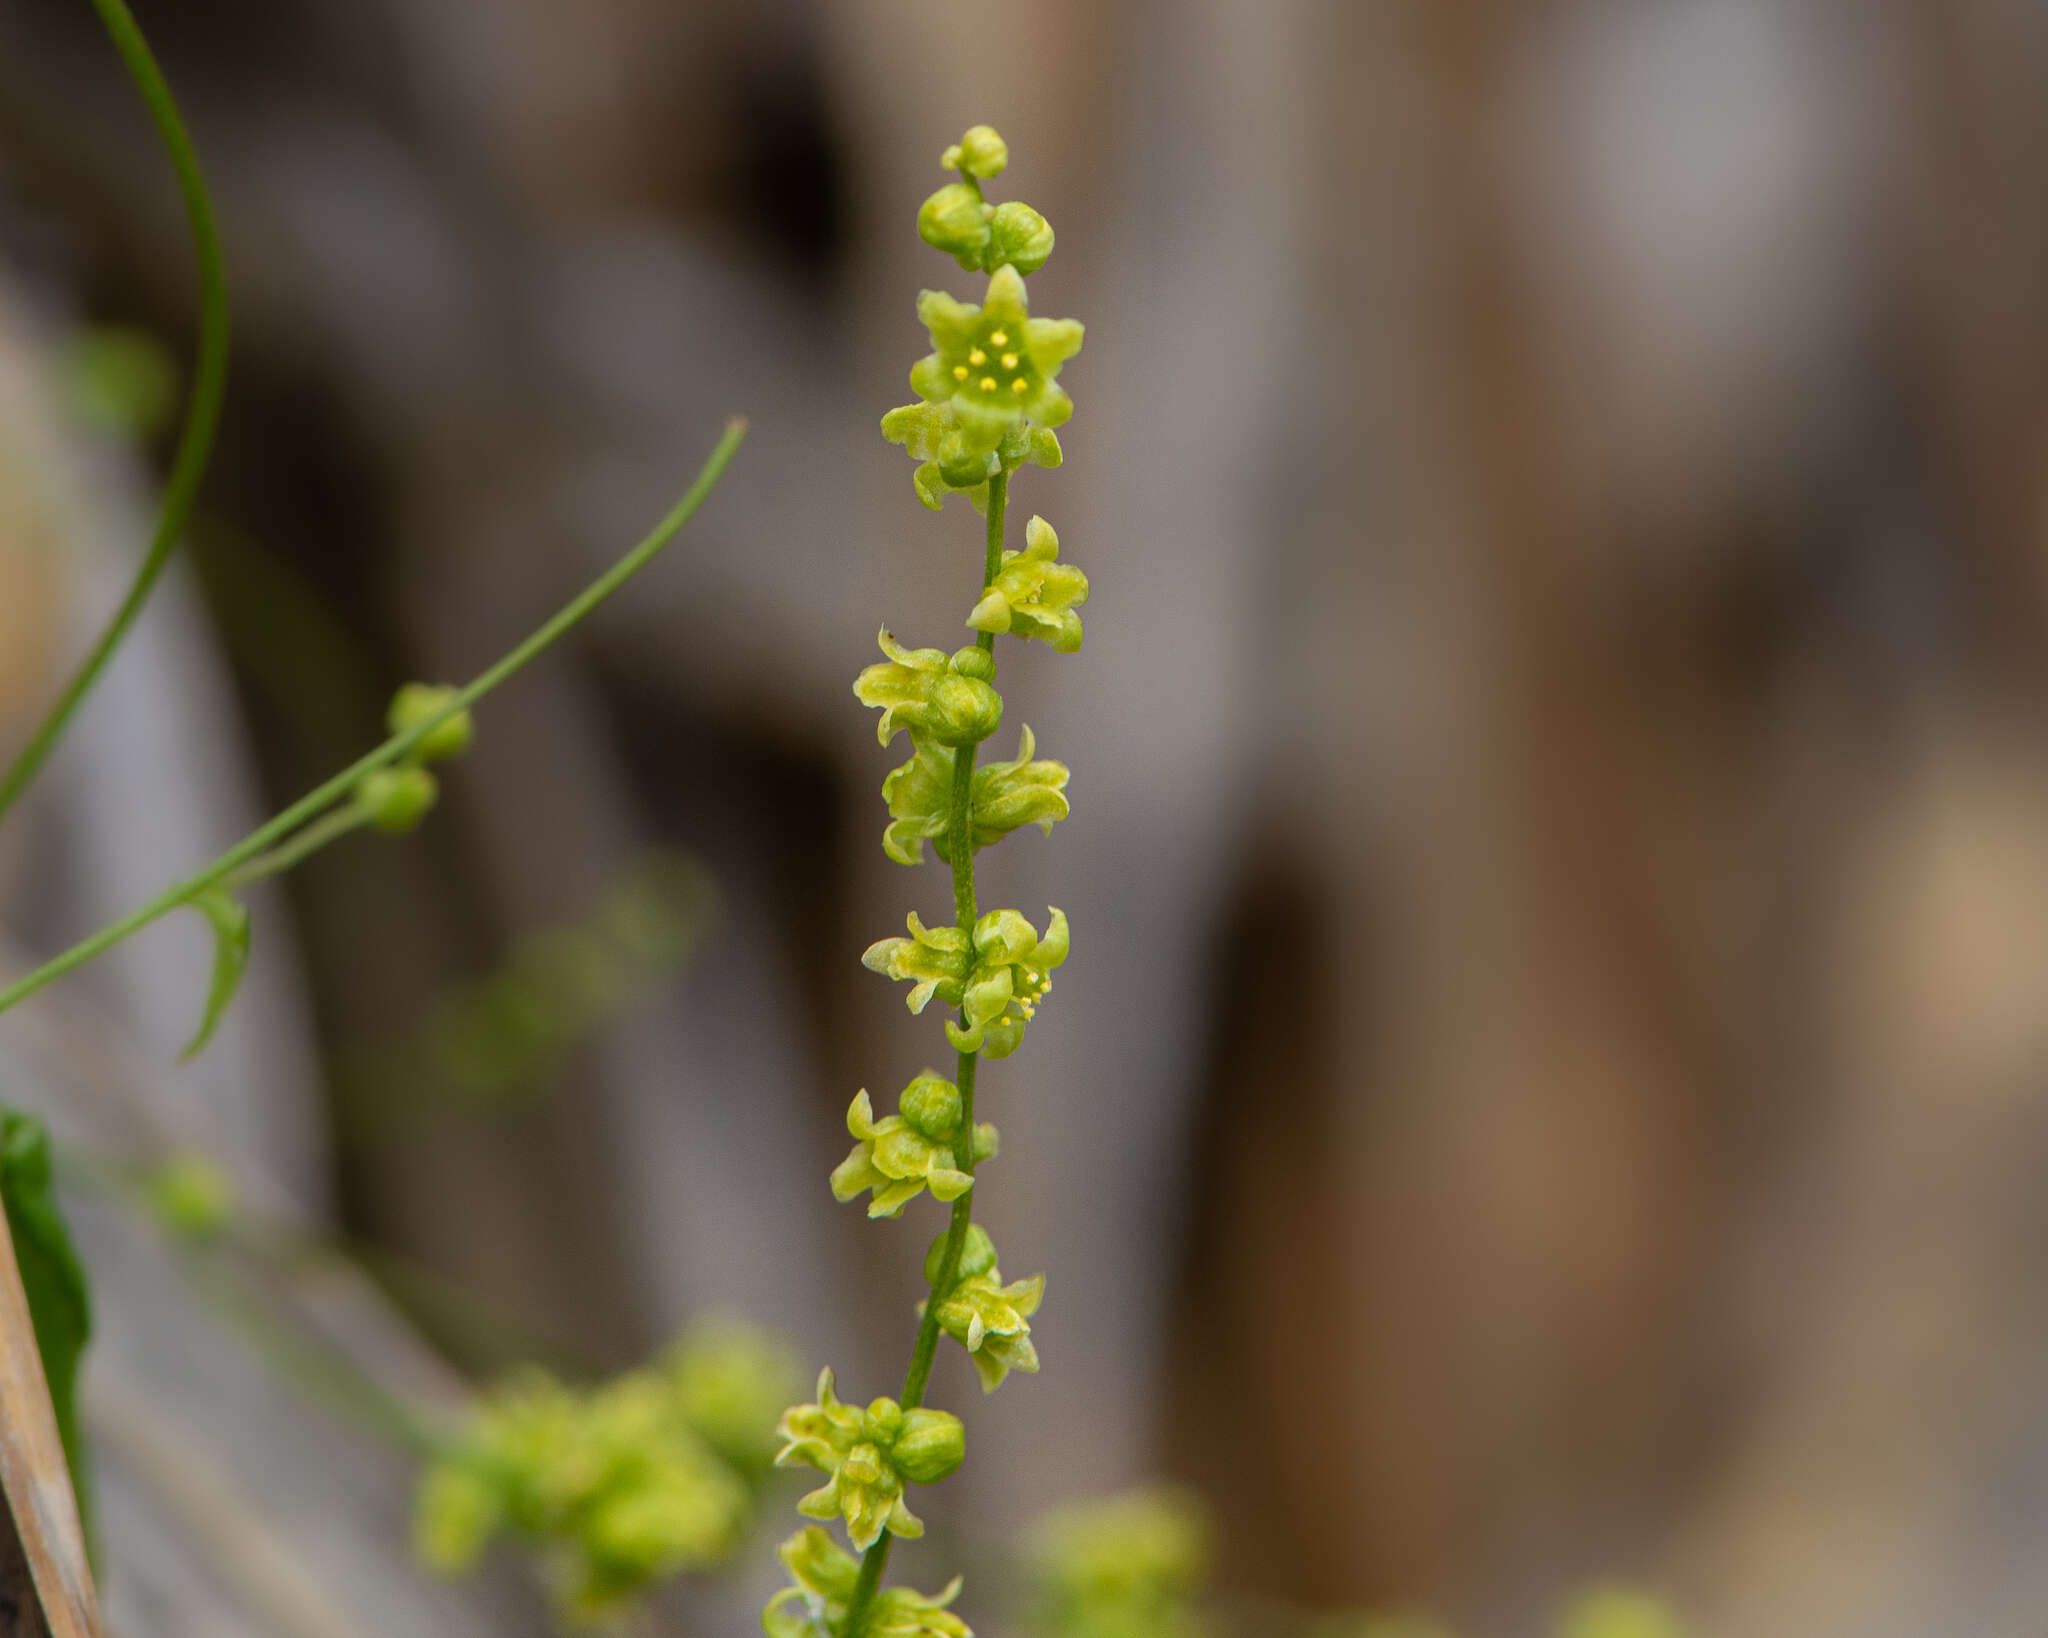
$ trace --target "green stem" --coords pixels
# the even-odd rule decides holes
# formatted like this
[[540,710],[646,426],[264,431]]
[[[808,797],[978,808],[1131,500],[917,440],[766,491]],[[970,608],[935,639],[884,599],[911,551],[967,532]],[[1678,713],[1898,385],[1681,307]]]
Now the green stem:
[[542,654],[654,559],[698,509],[722,475],[746,435],[746,422],[734,417],[687,492],[653,531],[512,651],[454,694],[443,709],[374,749],[194,873],[137,910],[86,939],[0,992],[0,1013],[186,903],[350,795],[361,777],[404,756],[445,720],[477,702]]
[[[954,1285],[971,1221],[973,1191],[971,1187],[953,1202],[945,1246],[918,1331],[900,1403],[906,1410],[921,1407],[935,1360],[940,1333],[938,1316],[941,1299]],[[970,942],[978,915],[971,826],[972,779],[979,747],[970,745],[956,749],[947,834],[957,925]],[[843,1638],[862,1638],[895,1538],[886,1530],[864,1554],[843,1630]],[[954,1141],[955,1166],[971,1176],[975,1172],[974,1125],[978,1053],[958,1052],[956,1077],[961,1099],[960,1125]],[[1001,567],[1007,498],[1007,472],[998,472],[990,481],[983,590],[993,583]],[[982,650],[993,653],[994,633],[983,632],[978,639]],[[964,1029],[969,1021],[963,1007],[959,1022]]]
[[252,860],[225,878],[222,885],[231,889],[243,887],[285,872],[313,853],[367,823],[367,818],[356,805],[350,805],[327,814],[278,847]]
[[204,179],[173,98],[124,0],[93,0],[104,25],[149,110],[174,169],[195,241],[200,301],[198,358],[185,425],[152,540],[122,603],[93,648],[0,782],[0,817],[4,815],[36,777],[142,610],[181,536],[205,472],[220,417],[229,352],[229,308],[221,252]]

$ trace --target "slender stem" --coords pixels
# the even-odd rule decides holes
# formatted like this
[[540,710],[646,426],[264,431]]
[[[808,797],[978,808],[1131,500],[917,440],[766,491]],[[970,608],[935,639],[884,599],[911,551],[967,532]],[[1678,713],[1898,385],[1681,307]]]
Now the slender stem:
[[404,756],[445,720],[480,700],[551,647],[657,556],[697,510],[722,475],[746,435],[746,422],[734,417],[687,492],[652,532],[514,649],[457,692],[440,711],[378,746],[194,873],[137,910],[77,944],[0,993],[0,1013],[187,902],[350,795],[361,777]]
[[278,847],[252,860],[226,877],[222,884],[229,888],[243,887],[282,873],[325,846],[367,823],[367,818],[356,805],[352,804],[327,814]]
[[149,110],[174,169],[195,241],[200,301],[198,357],[185,424],[153,537],[123,602],[93,648],[0,781],[0,816],[4,814],[36,777],[142,610],[183,532],[207,464],[220,417],[229,352],[229,307],[221,252],[204,179],[175,102],[124,0],[93,0],[106,29]]
[[[953,1202],[945,1245],[918,1330],[900,1404],[907,1410],[922,1406],[937,1352],[941,1300],[955,1283],[971,1220],[973,1192],[971,1187]],[[978,914],[971,826],[972,782],[978,746],[970,745],[956,749],[947,834],[957,925],[970,941]],[[864,1554],[843,1630],[843,1638],[862,1638],[895,1538],[886,1530]],[[956,1079],[961,1099],[961,1121],[954,1140],[955,1167],[971,1175],[975,1172],[974,1123],[978,1054],[964,1051],[957,1054]],[[1007,502],[1007,472],[998,472],[990,481],[983,590],[993,583],[1001,566]],[[983,632],[978,641],[983,650],[993,653],[994,633]],[[968,1022],[964,1008],[959,1019],[963,1029]]]

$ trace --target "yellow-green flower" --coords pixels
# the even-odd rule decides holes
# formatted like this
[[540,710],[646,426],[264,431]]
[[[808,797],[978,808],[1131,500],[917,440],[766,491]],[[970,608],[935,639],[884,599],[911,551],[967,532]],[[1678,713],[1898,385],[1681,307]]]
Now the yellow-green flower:
[[863,964],[873,971],[913,984],[906,1003],[917,1014],[935,997],[948,1006],[960,1006],[965,1017],[964,1027],[949,1019],[944,1026],[949,1042],[958,1050],[1000,1059],[1015,1051],[1037,1007],[1052,987],[1049,973],[1063,963],[1069,951],[1070,931],[1064,912],[1053,907],[1042,938],[1016,910],[989,911],[976,922],[971,939],[955,927],[927,928],[913,911],[907,919],[910,936],[878,940],[863,954]]
[[906,1001],[909,1011],[918,1015],[935,996],[950,1007],[960,1003],[969,964],[969,939],[956,927],[927,928],[915,911],[907,915],[908,936],[878,940],[863,953],[863,965],[890,978],[913,984]]
[[964,1455],[964,1429],[957,1418],[945,1412],[920,1408],[905,1410],[887,1396],[874,1399],[865,1410],[842,1403],[836,1396],[829,1366],[820,1374],[817,1401],[787,1410],[778,1429],[786,1442],[776,1458],[776,1466],[810,1465],[828,1474],[828,1482],[799,1500],[798,1512],[815,1519],[843,1517],[854,1545],[863,1552],[886,1530],[901,1537],[921,1537],[924,1527],[904,1502],[906,1483],[931,1484],[956,1471]]
[[[972,1187],[972,1175],[956,1167],[955,1145],[962,1117],[961,1097],[955,1084],[927,1070],[909,1084],[899,1098],[899,1113],[877,1121],[865,1089],[858,1093],[848,1112],[848,1129],[858,1141],[850,1154],[830,1176],[834,1197],[844,1204],[871,1189],[870,1218],[896,1217],[910,1200],[927,1188],[938,1200],[951,1202]],[[997,1153],[997,1134],[994,1126],[983,1122],[975,1127],[973,1150],[977,1164]]]
[[[839,1638],[858,1578],[859,1564],[822,1529],[811,1525],[785,1541],[778,1552],[797,1584],[776,1594],[762,1614],[763,1625],[770,1638]],[[882,1589],[871,1606],[865,1629],[870,1638],[972,1638],[971,1629],[948,1609],[963,1584],[958,1577],[936,1598],[899,1586]]]
[[913,473],[913,486],[922,504],[935,511],[941,508],[947,491],[965,492],[977,511],[986,512],[989,480],[999,471],[1014,470],[1027,463],[1054,469],[1062,464],[1063,452],[1057,435],[1049,428],[1020,421],[1010,428],[993,450],[971,448],[950,406],[920,402],[888,411],[880,424],[886,440],[903,445],[914,460],[921,463]]
[[1069,926],[1063,912],[1051,907],[1046,933],[1040,938],[1021,914],[1013,910],[992,911],[980,918],[973,931],[973,966],[962,986],[960,1003],[965,1019],[965,1027],[946,1020],[945,1034],[957,1050],[1003,1059],[1017,1049],[1026,1026],[1053,985],[1049,973],[1063,963],[1069,952]]
[[1024,551],[1004,551],[1001,569],[969,615],[967,623],[971,629],[1045,641],[1062,654],[1079,650],[1083,635],[1080,617],[1072,611],[1090,595],[1087,578],[1079,568],[1058,561],[1058,535],[1042,517],[1033,516],[1026,525]]
[[[1030,1335],[1029,1319],[1042,1303],[1045,1280],[1043,1274],[1008,1285],[1003,1284],[992,1241],[982,1225],[970,1224],[953,1285],[938,1304],[939,1327],[968,1350],[984,1392],[993,1392],[1011,1370],[1035,1374],[1040,1361]],[[935,1285],[941,1273],[946,1236],[940,1235],[928,1252],[925,1267],[926,1282]]]
[[968,646],[950,657],[938,649],[905,650],[885,628],[878,633],[878,643],[887,661],[865,667],[852,687],[861,703],[882,710],[877,738],[885,747],[899,730],[920,733],[941,744],[951,746],[974,744],[991,735],[1000,723],[1004,702],[989,682],[995,667],[989,655],[977,646]]
[[[987,847],[1023,825],[1036,824],[1048,834],[1053,823],[1068,816],[1069,804],[1064,794],[1070,771],[1060,762],[1035,759],[1035,736],[1027,724],[1021,732],[1019,754],[1014,760],[985,763],[974,771],[970,788],[970,832],[974,848]],[[955,764],[952,750],[913,734],[913,758],[886,776],[882,790],[892,818],[883,835],[883,850],[896,862],[913,867],[922,861],[924,840],[931,840],[942,862],[952,861],[947,839]]]
[[1054,429],[1071,417],[1073,403],[1056,380],[1060,367],[1081,348],[1084,331],[1079,321],[1031,318],[1023,279],[1013,266],[1003,265],[991,277],[982,305],[966,304],[943,292],[927,290],[919,298],[918,311],[931,336],[934,351],[912,368],[910,385],[923,401],[950,408],[966,451],[996,451],[1007,433],[1024,422]]

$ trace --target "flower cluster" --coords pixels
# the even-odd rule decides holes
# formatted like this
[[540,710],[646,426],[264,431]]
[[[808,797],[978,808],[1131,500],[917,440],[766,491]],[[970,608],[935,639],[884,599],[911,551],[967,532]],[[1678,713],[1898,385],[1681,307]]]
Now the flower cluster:
[[787,1410],[778,1430],[786,1443],[775,1459],[777,1467],[807,1464],[829,1475],[827,1483],[800,1499],[798,1512],[816,1519],[844,1518],[853,1545],[865,1551],[886,1531],[902,1537],[921,1537],[924,1526],[903,1500],[906,1483],[934,1484],[957,1470],[964,1456],[964,1429],[957,1418],[946,1412],[914,1408],[906,1410],[886,1395],[873,1400],[864,1410],[837,1399],[829,1366],[820,1375],[815,1402]]
[[929,289],[918,298],[918,317],[927,329],[933,350],[911,370],[911,384],[920,401],[885,415],[881,430],[919,462],[913,484],[922,503],[937,510],[950,490],[967,493],[978,509],[987,509],[990,481],[1027,463],[1056,468],[1063,457],[1054,430],[1070,417],[1073,404],[1056,380],[1060,369],[1082,346],[1083,328],[1077,321],[1034,318],[1029,311],[1023,276],[1039,270],[1051,253],[1054,233],[1041,215],[1022,203],[988,204],[981,185],[1007,166],[1007,145],[988,127],[977,127],[946,152],[944,163],[961,177],[930,196],[919,213],[919,231],[928,243],[954,256],[963,268],[991,274],[983,300],[978,306]]
[[[1012,1370],[1035,1374],[1040,1361],[1030,1335],[1029,1319],[1042,1302],[1045,1275],[1004,1285],[992,1240],[980,1224],[970,1224],[958,1261],[954,1281],[937,1304],[937,1320],[941,1329],[967,1349],[985,1392],[992,1392]],[[925,1263],[926,1281],[938,1289],[947,1237],[942,1235],[932,1244]]]
[[[858,1579],[859,1562],[835,1544],[825,1530],[812,1525],[783,1542],[778,1554],[796,1582],[776,1595],[764,1611],[763,1624],[771,1638],[843,1638],[844,1624]],[[957,1576],[938,1597],[929,1597],[906,1588],[887,1588],[877,1595],[865,1627],[869,1638],[972,1638],[971,1629],[948,1609],[960,1590],[961,1580]]]
[[908,733],[912,755],[884,779],[886,855],[907,867],[922,862],[928,841],[951,877],[953,922],[931,927],[912,911],[905,935],[876,941],[862,956],[867,968],[908,984],[912,1014],[936,1000],[951,1011],[943,1030],[959,1061],[952,1080],[928,1070],[903,1089],[896,1113],[879,1119],[864,1089],[846,1116],[855,1145],[829,1178],[842,1204],[866,1196],[870,1218],[897,1218],[923,1193],[950,1207],[948,1225],[925,1258],[926,1297],[901,1401],[880,1397],[863,1409],[838,1401],[829,1369],[820,1378],[817,1400],[785,1413],[778,1464],[810,1464],[828,1477],[798,1505],[808,1518],[843,1520],[858,1561],[816,1527],[789,1539],[781,1553],[794,1581],[770,1602],[762,1619],[771,1638],[969,1638],[950,1608],[958,1581],[937,1598],[881,1583],[893,1537],[923,1534],[904,1491],[948,1476],[964,1458],[964,1431],[957,1417],[923,1406],[938,1350],[949,1336],[965,1351],[985,1391],[1040,1365],[1029,1322],[1043,1300],[1044,1276],[1005,1283],[988,1233],[971,1221],[977,1167],[997,1154],[996,1128],[974,1118],[978,1065],[1016,1052],[1070,945],[1067,917],[1054,907],[1042,933],[1016,909],[977,910],[975,854],[1030,824],[1048,833],[1069,814],[1068,768],[1038,756],[1036,736],[1024,726],[1015,758],[977,765],[979,749],[1004,719],[994,650],[998,636],[1039,640],[1061,654],[1080,648],[1088,577],[1059,558],[1059,538],[1043,517],[1030,518],[1022,551],[1003,549],[1010,476],[1027,463],[1056,468],[1063,458],[1056,432],[1074,408],[1058,374],[1083,343],[1080,323],[1032,316],[1023,280],[1050,255],[1053,230],[1028,205],[988,202],[982,185],[1007,167],[1008,147],[990,127],[974,126],[942,158],[959,176],[930,196],[918,217],[922,237],[989,281],[978,305],[927,289],[916,305],[932,349],[910,372],[918,402],[888,412],[881,429],[918,463],[912,480],[919,499],[936,511],[957,490],[988,518],[982,573],[964,621],[977,639],[956,651],[905,647],[885,628],[878,639],[884,658],[855,679],[855,697],[880,712],[879,742]]
[[422,1474],[414,1521],[415,1551],[428,1566],[447,1574],[469,1569],[497,1534],[510,1533],[541,1550],[564,1616],[577,1622],[602,1618],[668,1575],[720,1565],[731,1557],[754,1518],[757,1493],[772,1459],[774,1408],[786,1399],[790,1365],[781,1346],[750,1330],[720,1326],[686,1337],[662,1360],[584,1393],[535,1368],[525,1369],[486,1394]]
[[1050,907],[1046,932],[1039,936],[1020,912],[1006,909],[983,914],[966,933],[955,927],[928,928],[914,911],[906,918],[909,936],[883,939],[870,946],[861,959],[870,970],[913,984],[906,1001],[911,1012],[920,1014],[934,997],[961,1010],[961,1020],[944,1024],[948,1041],[959,1051],[999,1059],[1014,1053],[1038,1006],[1052,988],[1050,973],[1065,961],[1069,948],[1069,926],[1063,911]]
[[[927,1070],[909,1084],[899,1098],[899,1114],[877,1121],[866,1090],[859,1091],[849,1109],[847,1125],[857,1145],[831,1176],[834,1198],[844,1204],[871,1190],[870,1217],[894,1217],[926,1187],[940,1201],[951,1202],[972,1187],[972,1175],[954,1166],[962,1119],[962,1103],[957,1085]],[[973,1130],[972,1151],[976,1164],[995,1155],[999,1139],[994,1125],[980,1122]]]
[[[1019,755],[1009,762],[993,762],[973,770],[967,827],[973,848],[986,847],[1025,825],[1036,824],[1046,833],[1070,811],[1064,791],[1071,774],[1063,763],[1036,758],[1036,739],[1028,724],[1021,730]],[[892,817],[883,837],[884,852],[898,863],[914,866],[922,861],[922,843],[930,839],[942,863],[951,863],[947,834],[956,764],[951,748],[914,736],[913,758],[884,778],[883,795]]]

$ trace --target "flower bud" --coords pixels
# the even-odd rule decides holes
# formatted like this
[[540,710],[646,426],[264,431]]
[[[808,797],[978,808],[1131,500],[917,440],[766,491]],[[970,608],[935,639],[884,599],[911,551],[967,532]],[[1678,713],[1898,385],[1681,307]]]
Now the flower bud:
[[905,1088],[899,1099],[899,1111],[911,1128],[923,1136],[936,1141],[950,1141],[958,1128],[962,1112],[962,1101],[956,1084],[931,1072],[926,1072],[915,1079]]
[[941,744],[960,746],[974,744],[991,736],[1000,725],[1003,709],[1002,697],[984,681],[955,674],[940,678],[932,687],[930,731]]
[[[395,694],[387,719],[392,734],[407,733],[444,710],[458,694],[456,689],[409,682]],[[414,746],[410,758],[423,764],[451,759],[466,752],[474,738],[474,724],[466,708],[440,722]]]
[[890,1449],[890,1463],[903,1478],[916,1484],[938,1483],[958,1469],[964,1458],[964,1428],[957,1416],[938,1410],[915,1409],[901,1412],[901,1426]]
[[183,1153],[164,1162],[148,1181],[148,1199],[162,1223],[174,1234],[191,1242],[206,1242],[217,1238],[233,1223],[237,1208],[236,1192],[231,1178],[213,1159],[200,1153]]
[[435,778],[422,767],[405,766],[376,769],[363,777],[356,787],[356,804],[369,823],[388,835],[403,835],[417,827],[434,805],[438,794]]
[[[997,1254],[987,1230],[978,1223],[970,1223],[962,1246],[960,1260],[955,1272],[956,1281],[988,1273],[997,1267]],[[936,1284],[942,1271],[945,1249],[950,1233],[941,1233],[930,1246],[924,1264],[924,1276],[928,1284]]]
[[919,236],[932,247],[955,256],[966,269],[978,268],[991,238],[991,211],[975,187],[956,181],[937,190],[923,203],[918,215]]
[[990,269],[1009,263],[1021,274],[1035,273],[1048,260],[1054,245],[1054,233],[1046,218],[1030,206],[1018,201],[1009,201],[995,207],[984,230],[987,246],[983,254]]
[[992,682],[996,673],[996,663],[992,654],[978,645],[968,645],[956,651],[949,660],[950,669],[958,675],[982,682]]
[[972,127],[965,133],[959,143],[948,147],[942,155],[941,164],[948,169],[957,169],[980,180],[987,180],[1001,173],[1008,161],[1008,145],[992,127],[984,124]]

